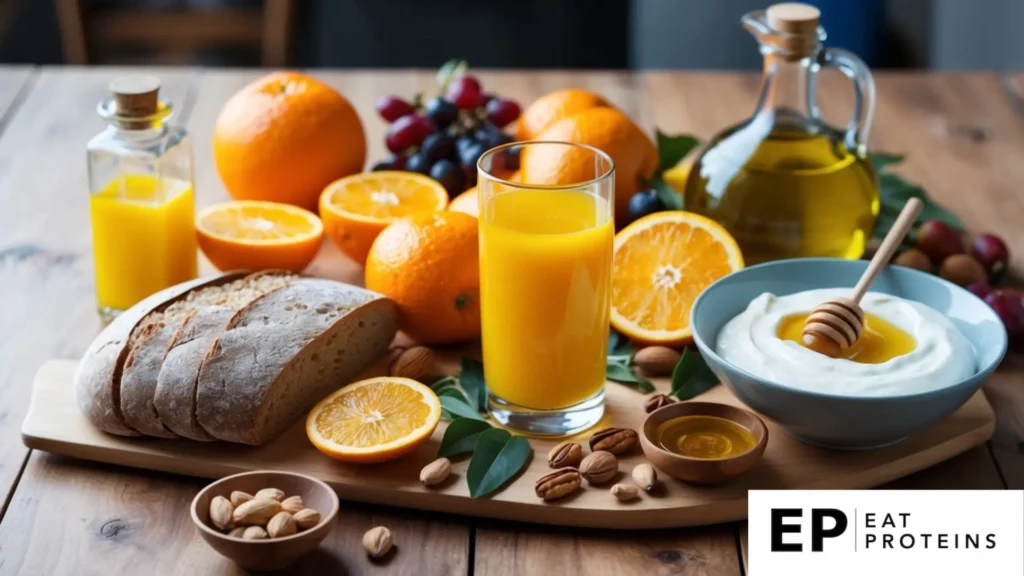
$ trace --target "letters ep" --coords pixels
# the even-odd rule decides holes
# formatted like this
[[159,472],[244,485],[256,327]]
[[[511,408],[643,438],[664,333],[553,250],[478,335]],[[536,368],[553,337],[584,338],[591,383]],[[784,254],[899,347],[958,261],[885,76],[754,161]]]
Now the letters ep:
[[[790,519],[802,519],[804,510],[797,508],[771,509],[771,552],[803,552],[803,544],[799,542],[784,542],[784,534],[799,534],[802,530],[802,523],[798,521],[786,521]],[[823,544],[825,539],[838,537],[845,532],[848,525],[847,515],[838,509],[811,509],[811,552],[823,552]],[[828,529],[824,528],[825,518],[831,518],[834,522],[834,526]]]

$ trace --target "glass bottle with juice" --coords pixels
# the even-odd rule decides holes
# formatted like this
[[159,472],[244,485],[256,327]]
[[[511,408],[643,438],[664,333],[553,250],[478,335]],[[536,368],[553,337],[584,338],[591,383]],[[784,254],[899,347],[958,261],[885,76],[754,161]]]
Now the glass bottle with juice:
[[[865,64],[853,54],[841,49],[822,47],[825,33],[818,25],[821,12],[813,6],[788,2],[744,15],[742,23],[757,39],[765,61],[762,88],[757,108],[751,118],[714,136],[695,162],[685,188],[686,209],[701,213],[723,224],[736,239],[748,265],[783,258],[822,256],[856,259],[862,256],[880,208],[877,179],[865,150],[875,99],[873,78]],[[823,122],[816,100],[817,73],[823,67],[837,68],[853,80],[855,95],[854,117],[843,131]]]
[[[482,343],[485,376],[490,393],[490,414],[505,426],[535,434],[567,434],[592,426],[602,415],[609,325],[611,269],[614,228],[612,160],[594,148],[559,142],[539,142],[494,148],[481,157],[479,174]],[[520,154],[559,154],[572,147],[577,161],[592,164],[595,180],[561,185],[533,185],[526,174],[523,182],[511,183],[492,175],[504,168],[503,161],[512,146],[521,148]]]
[[98,104],[98,112],[110,125],[87,144],[91,223],[98,308],[102,317],[107,321],[152,293],[197,276],[197,250],[194,223],[193,167],[191,142],[184,128],[166,125],[173,109],[169,101],[159,98],[159,81],[151,76],[115,80],[110,86],[112,97]]

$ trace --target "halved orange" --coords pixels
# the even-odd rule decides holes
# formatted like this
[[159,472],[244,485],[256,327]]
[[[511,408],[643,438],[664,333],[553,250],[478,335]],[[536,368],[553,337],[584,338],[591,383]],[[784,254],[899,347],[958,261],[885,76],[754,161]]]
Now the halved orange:
[[371,463],[388,461],[408,453],[430,437],[439,422],[441,411],[440,401],[430,388],[412,379],[397,377],[378,377],[359,381],[344,387],[320,401],[307,415],[306,428],[308,438],[318,450],[331,457],[345,462]]
[[324,189],[320,197],[319,211],[327,234],[344,253],[360,264],[364,264],[371,245],[376,237],[388,224],[397,219],[445,209],[448,203],[447,193],[441,184],[429,177],[418,173],[399,171],[380,171],[352,175],[333,182]]
[[690,313],[693,302],[704,289],[716,280],[744,266],[742,255],[736,241],[721,225],[705,217],[685,211],[666,211],[649,215],[632,223],[616,234],[613,259],[611,325],[631,339],[644,343],[676,346],[691,343]]
[[200,248],[210,261],[220,270],[243,269],[257,270],[266,269],[284,269],[299,273],[310,263],[319,250],[324,229],[320,219],[313,213],[289,204],[263,201],[236,201],[217,204],[202,210],[197,218],[197,235]]

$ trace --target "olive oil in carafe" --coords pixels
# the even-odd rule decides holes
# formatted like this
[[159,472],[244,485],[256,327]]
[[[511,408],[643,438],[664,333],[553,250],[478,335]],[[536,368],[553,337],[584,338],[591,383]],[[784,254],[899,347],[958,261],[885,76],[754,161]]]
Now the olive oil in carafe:
[[[815,256],[858,258],[862,255],[879,209],[878,191],[870,162],[848,150],[839,133],[823,125],[816,134],[803,127],[774,126],[759,143],[757,130],[750,129],[755,120],[748,125],[728,131],[711,144],[695,165],[686,189],[686,206],[723,224],[738,241],[747,264],[785,258]],[[730,165],[726,154],[716,153],[716,146],[733,146],[745,139],[754,140],[746,145],[754,150],[743,163]]]

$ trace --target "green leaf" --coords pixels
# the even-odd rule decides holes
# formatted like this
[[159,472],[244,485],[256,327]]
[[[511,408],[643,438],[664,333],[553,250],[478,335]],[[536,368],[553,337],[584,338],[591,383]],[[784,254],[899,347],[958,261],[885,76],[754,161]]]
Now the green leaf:
[[455,79],[464,74],[468,68],[468,61],[461,59],[451,59],[444,63],[438,70],[436,76],[436,81],[443,95],[448,85]]
[[659,130],[655,131],[656,142],[659,160],[659,173],[676,165],[694,148],[700,145],[700,141],[695,137],[688,135],[684,135],[670,136],[663,133]]
[[438,457],[448,457],[472,452],[479,436],[483,431],[491,429],[491,425],[485,421],[468,418],[457,418],[450,424],[446,430],[438,452]]
[[429,387],[436,393],[445,388],[453,386],[458,383],[458,379],[456,377],[448,375],[450,376],[445,376],[438,379],[429,384]]
[[881,173],[887,166],[901,164],[905,158],[905,154],[895,154],[883,152],[876,152],[867,154],[873,166],[876,173]]
[[459,417],[479,420],[483,421],[484,417],[468,403],[463,399],[449,393],[450,392],[461,395],[455,388],[446,388],[438,394],[440,403],[443,410],[447,412],[449,417]]
[[684,208],[684,200],[681,194],[659,176],[652,180],[651,185],[660,201],[670,210],[680,210]]
[[466,475],[467,482],[471,496],[476,498],[488,495],[500,488],[520,471],[532,455],[532,448],[527,439],[521,436],[513,436],[503,429],[492,429],[481,432],[477,439]]
[[894,173],[884,173],[879,176],[880,196],[880,210],[873,235],[880,238],[885,236],[894,223],[898,215],[908,200],[915,197],[921,199],[923,206],[922,212],[916,221],[916,225],[920,225],[925,221],[931,219],[939,220],[958,230],[964,230],[964,223],[959,217],[945,209],[931,199],[921,187]]
[[608,345],[608,355],[611,356],[625,355],[629,356],[635,351],[630,340],[612,327],[609,332]]
[[483,364],[475,359],[463,357],[461,360],[461,372],[459,378],[461,387],[467,394],[471,403],[475,406],[477,410],[482,411],[486,408],[488,400],[487,397],[487,389],[484,376]]
[[684,349],[682,356],[673,370],[671,395],[675,396],[681,400],[688,400],[716,386],[720,382],[697,351],[692,349]]
[[629,366],[614,362],[609,362],[606,366],[606,379],[622,383],[636,383],[638,392],[645,393],[655,392],[655,388],[651,382],[635,374]]

